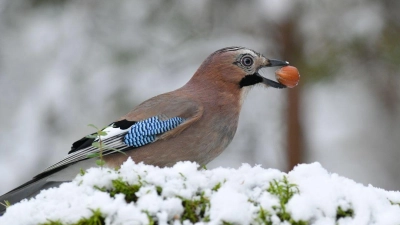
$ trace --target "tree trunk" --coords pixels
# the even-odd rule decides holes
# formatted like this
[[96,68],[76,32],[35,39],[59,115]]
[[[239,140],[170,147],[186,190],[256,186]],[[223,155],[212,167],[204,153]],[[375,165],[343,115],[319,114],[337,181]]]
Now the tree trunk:
[[[292,89],[287,89],[287,112],[286,116],[287,132],[286,140],[287,146],[287,170],[290,171],[293,167],[302,162],[304,151],[304,146],[303,131],[300,120],[300,103],[301,85],[300,85]],[[299,16],[290,16],[285,21],[278,25],[279,35],[277,38],[277,43],[279,43],[281,48],[281,53],[282,59],[288,61],[298,68],[301,73],[302,57],[302,53],[300,36],[297,32],[296,25],[296,20]]]

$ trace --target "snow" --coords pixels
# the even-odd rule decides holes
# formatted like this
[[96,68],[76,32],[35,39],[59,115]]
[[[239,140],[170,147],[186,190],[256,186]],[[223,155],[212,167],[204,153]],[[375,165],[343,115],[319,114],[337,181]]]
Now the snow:
[[252,204],[248,201],[248,197],[243,193],[239,192],[233,188],[228,186],[229,187],[224,187],[220,188],[218,192],[214,194],[211,198],[211,205],[213,210],[210,213],[210,219],[213,221],[225,221],[231,223],[237,224],[241,224],[245,225],[250,223],[254,211]]
[[[161,224],[221,224],[225,222],[232,224],[261,224],[260,215],[261,209],[266,212],[263,219],[274,224],[290,224],[301,220],[313,224],[400,224],[400,191],[388,191],[370,186],[365,186],[349,179],[328,172],[318,163],[297,165],[290,173],[243,164],[239,169],[223,168],[217,168],[210,170],[200,169],[197,164],[189,162],[181,162],[170,168],[162,168],[136,163],[129,159],[119,170],[104,168],[91,168],[83,175],[79,175],[71,182],[62,184],[59,188],[53,188],[43,191],[33,199],[25,200],[8,208],[6,212],[0,219],[0,224],[14,225],[24,225],[45,223],[49,221],[60,221],[64,224],[71,224],[76,223],[82,218],[90,218],[93,214],[93,210],[100,210],[104,219],[105,224],[150,224],[150,219]],[[120,180],[131,185],[140,184],[140,188],[135,194],[138,198],[136,202],[126,202],[124,194],[116,194],[112,198],[108,192],[100,191],[98,188],[113,189],[113,180]],[[269,189],[273,181],[283,181],[284,177],[293,187],[294,193],[284,205],[285,210],[291,218],[285,220],[280,216],[282,212],[281,198]],[[205,208],[204,215],[200,215],[200,208],[194,210],[199,219],[195,222],[182,218],[186,211],[183,200],[200,201],[204,200]],[[349,215],[338,216],[338,207]]]

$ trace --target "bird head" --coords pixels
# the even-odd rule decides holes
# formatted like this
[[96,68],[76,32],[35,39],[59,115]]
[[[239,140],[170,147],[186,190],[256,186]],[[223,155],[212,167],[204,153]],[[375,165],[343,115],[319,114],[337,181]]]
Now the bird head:
[[252,86],[261,83],[267,86],[278,88],[286,88],[286,86],[264,77],[259,74],[260,69],[265,67],[286,66],[290,64],[286,61],[276,60],[267,58],[261,54],[250,49],[242,47],[228,47],[219,50],[210,55],[203,63],[193,77],[195,79],[201,79],[203,83],[207,81],[207,85],[215,84],[228,85],[241,89],[247,89],[246,87]]

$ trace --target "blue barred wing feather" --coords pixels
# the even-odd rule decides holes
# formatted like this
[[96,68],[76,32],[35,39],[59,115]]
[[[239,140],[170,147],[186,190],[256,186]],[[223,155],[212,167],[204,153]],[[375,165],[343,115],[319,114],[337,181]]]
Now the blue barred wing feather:
[[151,143],[156,141],[156,136],[163,133],[173,129],[182,123],[184,119],[180,117],[175,117],[165,120],[161,120],[157,117],[153,117],[137,122],[135,125],[131,126],[127,133],[124,137],[124,141],[127,146],[138,147]]

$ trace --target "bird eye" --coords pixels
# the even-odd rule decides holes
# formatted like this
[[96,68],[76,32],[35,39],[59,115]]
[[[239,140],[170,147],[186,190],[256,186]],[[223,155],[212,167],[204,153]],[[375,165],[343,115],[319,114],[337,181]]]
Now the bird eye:
[[242,65],[247,66],[249,66],[253,65],[253,60],[250,56],[246,56],[242,58],[241,61]]

